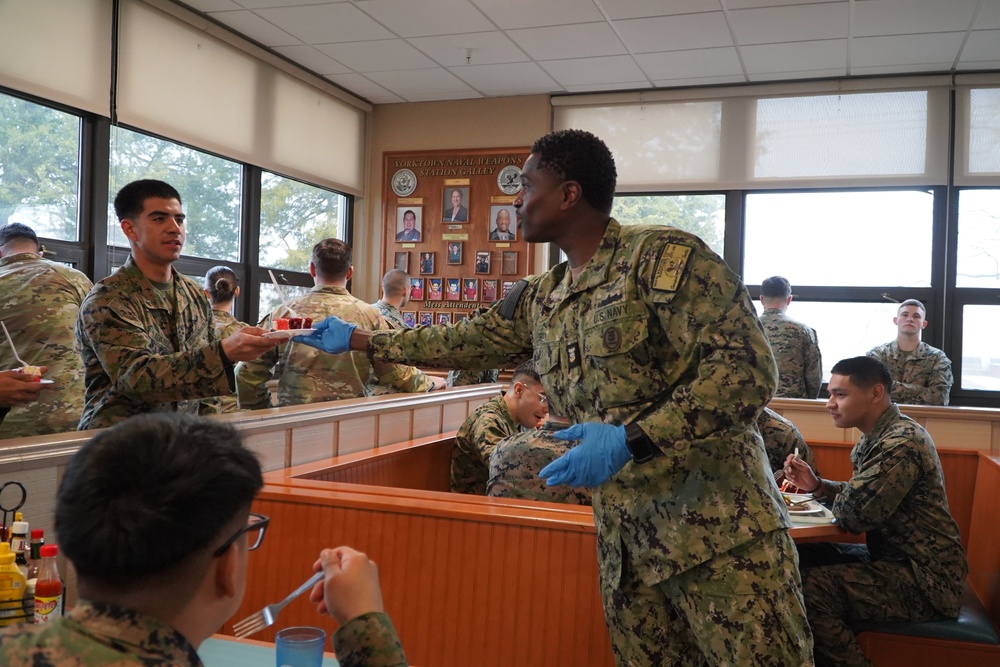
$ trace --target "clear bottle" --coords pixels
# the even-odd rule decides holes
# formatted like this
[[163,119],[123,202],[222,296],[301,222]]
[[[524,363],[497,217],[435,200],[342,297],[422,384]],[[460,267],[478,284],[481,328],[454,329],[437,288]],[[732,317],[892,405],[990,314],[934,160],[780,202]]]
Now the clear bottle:
[[58,555],[58,547],[54,545],[45,545],[40,549],[41,563],[35,585],[34,604],[34,624],[41,624],[47,623],[52,619],[63,615],[63,584],[60,576],[56,559]]
[[24,621],[23,599],[26,583],[23,575],[14,564],[15,554],[11,552],[9,543],[0,542],[0,627],[6,626]]

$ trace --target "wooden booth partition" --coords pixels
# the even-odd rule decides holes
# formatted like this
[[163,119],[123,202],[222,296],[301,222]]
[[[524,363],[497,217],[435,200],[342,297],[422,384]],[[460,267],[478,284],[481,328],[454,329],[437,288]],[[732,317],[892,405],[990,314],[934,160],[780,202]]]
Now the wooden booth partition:
[[[368,554],[378,565],[386,609],[397,628],[411,664],[440,667],[507,667],[511,665],[562,665],[610,667],[613,661],[598,588],[595,534],[590,509],[547,504],[510,505],[487,498],[464,496],[453,500],[438,492],[414,490],[380,494],[378,488],[333,482],[300,481],[301,487],[267,485],[254,503],[255,510],[272,518],[263,545],[249,555],[247,594],[233,619],[241,619],[267,604],[281,599],[310,575],[312,564],[322,548],[347,544]],[[331,632],[336,628],[330,619],[318,616],[313,606],[303,597],[285,608],[276,625],[255,637],[271,641],[276,630],[295,625],[321,625]],[[223,631],[231,634],[231,623]]]
[[515,218],[513,202],[520,189],[520,168],[529,154],[529,148],[501,148],[385,153],[383,157],[383,274],[394,267],[407,271],[411,278],[411,301],[403,309],[403,316],[408,325],[452,323],[464,318],[473,309],[487,307],[500,300],[516,281],[532,272],[534,261]]

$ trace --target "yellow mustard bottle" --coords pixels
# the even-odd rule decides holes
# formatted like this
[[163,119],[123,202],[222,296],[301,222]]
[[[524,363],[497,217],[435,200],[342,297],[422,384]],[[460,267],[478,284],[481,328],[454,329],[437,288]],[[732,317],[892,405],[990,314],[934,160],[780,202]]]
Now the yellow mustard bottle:
[[26,580],[15,564],[15,554],[11,551],[9,543],[0,542],[0,627],[22,622],[25,620],[24,613],[23,600],[26,588]]

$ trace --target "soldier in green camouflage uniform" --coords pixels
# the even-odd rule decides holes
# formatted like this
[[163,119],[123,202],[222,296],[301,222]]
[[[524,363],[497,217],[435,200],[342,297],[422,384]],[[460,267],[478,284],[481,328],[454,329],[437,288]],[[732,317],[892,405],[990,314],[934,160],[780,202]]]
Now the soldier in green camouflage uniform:
[[538,429],[522,432],[508,437],[499,442],[490,457],[487,496],[545,501],[577,505],[591,505],[591,492],[583,487],[549,486],[537,476],[544,467],[567,452],[574,444],[552,437],[553,433],[569,426],[568,420],[550,414],[548,420]]
[[230,393],[235,389],[234,362],[252,359],[275,346],[278,342],[259,335],[265,332],[249,326],[220,341],[215,335],[209,304],[199,284],[174,270],[172,264],[180,258],[186,234],[180,194],[166,182],[146,179],[126,184],[115,197],[114,206],[123,232],[129,240],[131,251],[126,263],[112,275],[98,282],[82,304],[76,328],[85,370],[85,405],[79,429],[104,428],[135,414],[154,411],[172,411],[206,414],[219,413],[217,396]]
[[769,408],[764,407],[756,423],[763,439],[770,467],[775,476],[775,481],[780,484],[784,478],[784,465],[788,456],[798,450],[799,455],[811,468],[816,469],[814,456],[798,430],[792,423]]
[[[6,667],[147,667],[151,665],[201,667],[197,649],[229,619],[244,594],[248,553],[263,540],[268,518],[249,514],[251,502],[263,483],[259,461],[242,444],[238,432],[230,425],[182,414],[152,414],[136,416],[95,436],[70,459],[61,482],[54,516],[61,549],[77,570],[81,601],[68,615],[41,625],[15,625],[0,631],[0,663]],[[312,591],[313,602],[321,602],[341,626],[332,639],[341,667],[405,667],[406,659],[390,619],[383,612],[376,567],[361,553],[342,547],[323,550],[313,569],[325,572],[323,585]]]
[[618,665],[811,665],[812,636],[805,617],[795,550],[788,532],[789,518],[772,477],[754,421],[775,390],[777,368],[744,285],[698,237],[672,228],[622,226],[610,218],[616,173],[609,149],[597,138],[576,129],[549,134],[536,142],[521,174],[522,190],[515,203],[523,236],[529,242],[553,242],[568,254],[569,261],[517,284],[501,304],[475,320],[398,332],[363,332],[331,317],[302,341],[325,350],[366,349],[371,357],[476,369],[533,358],[554,411],[576,422],[563,436],[583,440],[544,471],[565,462],[548,482],[591,485],[605,613]]
[[867,355],[883,362],[888,367],[893,381],[892,398],[896,403],[926,405],[948,405],[953,382],[952,363],[943,351],[921,341],[922,330],[926,327],[925,308],[921,302],[910,299],[901,304],[893,321],[898,327],[897,340],[870,349]]
[[[258,409],[271,407],[270,395],[265,383],[272,378],[278,366],[278,406],[305,404],[367,396],[369,376],[373,374],[379,384],[391,386],[403,392],[425,392],[443,386],[443,382],[410,366],[380,362],[371,363],[363,354],[355,353],[331,356],[286,340],[277,348],[252,361],[238,364],[236,372],[240,408]],[[317,320],[330,313],[335,313],[346,320],[374,329],[387,329],[388,325],[375,308],[350,294],[345,287],[353,272],[350,246],[336,239],[325,239],[314,246],[310,268],[316,284],[310,292],[289,302],[289,306],[299,317],[310,317]],[[285,306],[280,306],[262,319],[258,326],[270,330],[275,317],[289,317]]]
[[[80,305],[93,285],[83,273],[59,263],[44,259],[40,253],[37,237],[31,228],[18,222],[0,227],[0,318],[4,323],[22,360],[29,365],[48,367],[44,377],[54,383],[40,393],[37,402],[11,407],[0,429],[0,439],[73,431],[77,427],[84,404],[84,371],[74,327]],[[0,338],[0,369],[13,369],[21,366],[5,339]]]
[[401,310],[409,301],[411,285],[409,276],[406,272],[399,269],[392,269],[382,277],[382,298],[373,305],[392,328],[397,329],[408,328],[403,320]]
[[[217,340],[221,340],[249,325],[236,319],[232,314],[234,299],[239,296],[240,290],[237,276],[233,270],[225,266],[215,266],[207,272],[204,281],[204,290],[212,309],[213,326]],[[220,413],[233,413],[239,411],[237,395],[233,392],[218,397]]]
[[858,428],[864,434],[851,452],[852,476],[846,483],[820,479],[805,463],[788,458],[785,475],[796,485],[832,502],[832,511],[843,528],[853,533],[866,533],[866,544],[805,544],[799,546],[804,578],[804,591],[809,620],[814,632],[817,665],[870,665],[857,644],[847,621],[922,621],[956,617],[968,567],[958,528],[949,511],[941,466],[933,441],[924,428],[900,412],[890,397],[891,378],[884,364],[865,356],[841,361],[832,369],[828,407],[838,428]]
[[529,360],[515,370],[507,391],[489,400],[472,412],[457,431],[451,464],[451,492],[479,495],[486,495],[490,456],[499,442],[518,433],[521,428],[534,429],[547,413],[547,399],[533,364]]
[[787,316],[786,311],[792,300],[791,288],[787,280],[779,275],[763,280],[760,299],[764,309],[760,319],[773,352],[779,373],[776,397],[813,399],[819,397],[822,381],[822,359],[815,330]]

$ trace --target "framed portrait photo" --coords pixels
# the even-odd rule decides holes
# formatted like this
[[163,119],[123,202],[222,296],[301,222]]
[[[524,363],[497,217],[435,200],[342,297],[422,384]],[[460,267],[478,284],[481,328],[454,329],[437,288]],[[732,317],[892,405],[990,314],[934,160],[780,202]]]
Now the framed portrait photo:
[[502,255],[501,274],[506,275],[517,275],[518,252],[514,251],[503,251]]
[[491,251],[477,251],[475,257],[475,273],[480,274],[489,274],[491,271]]
[[410,278],[410,300],[417,301],[422,301],[424,298],[424,278]]
[[415,327],[417,323],[417,313],[413,311],[402,311],[402,319],[405,326],[411,328]]
[[457,278],[447,278],[446,280],[447,288],[445,298],[450,301],[457,301],[461,300],[461,279]]
[[462,278],[462,299],[465,301],[479,301],[479,280],[475,278]]
[[489,241],[500,242],[506,241],[509,242],[517,240],[517,236],[515,210],[513,206],[503,205],[495,205],[490,207],[489,237]]
[[505,298],[513,287],[517,281],[503,281],[501,287],[501,292],[500,297],[501,299]]
[[396,233],[395,240],[398,242],[420,242],[422,239],[422,207],[418,206],[398,207],[396,213]]
[[420,252],[420,259],[419,274],[430,274],[434,273],[435,267],[435,252]]
[[453,320],[456,325],[459,321],[470,319],[470,311],[455,311],[453,315]]
[[494,279],[482,279],[482,301],[486,303],[494,303],[497,299],[497,291],[498,281]]
[[423,326],[430,326],[434,324],[433,317],[433,311],[420,311],[418,314],[418,325]]
[[447,263],[450,265],[458,265],[462,264],[463,252],[463,247],[464,243],[460,241],[447,241]]
[[427,299],[433,301],[438,301],[442,300],[443,286],[443,279],[439,277],[427,278],[427,288],[428,294]]
[[439,311],[436,315],[436,324],[451,324],[452,320],[451,312],[445,311]]
[[405,272],[409,272],[409,252],[396,252],[395,255],[394,268]]
[[442,219],[444,223],[467,223],[469,219],[468,203],[469,201],[469,186],[456,186],[454,187],[446,187],[443,192]]

